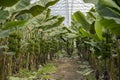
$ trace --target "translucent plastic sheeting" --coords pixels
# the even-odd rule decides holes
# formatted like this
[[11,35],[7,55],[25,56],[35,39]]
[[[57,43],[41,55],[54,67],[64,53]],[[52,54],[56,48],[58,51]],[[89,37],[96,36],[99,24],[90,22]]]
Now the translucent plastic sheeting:
[[[81,0],[59,0],[59,2],[53,6],[51,7],[50,7],[52,11],[50,12],[54,15],[61,15],[65,17],[65,19],[64,23],[66,26],[70,26],[71,24],[71,15],[75,12],[79,10],[84,13],[88,12],[91,8],[91,7],[95,6],[93,4],[85,3]],[[33,2],[31,3],[35,2],[40,0],[32,0],[31,2]]]
[[63,15],[65,18],[64,24],[67,26],[70,26],[71,24],[71,15],[75,12],[79,10],[84,13],[88,12],[91,8],[92,7],[95,5],[91,4],[85,3],[81,0],[60,0],[57,4],[51,7],[52,11],[52,14],[56,15],[60,14],[58,15]]

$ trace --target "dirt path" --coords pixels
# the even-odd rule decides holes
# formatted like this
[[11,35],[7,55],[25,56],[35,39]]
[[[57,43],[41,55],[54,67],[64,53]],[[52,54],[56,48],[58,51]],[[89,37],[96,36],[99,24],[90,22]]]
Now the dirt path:
[[86,80],[81,74],[77,73],[78,67],[79,69],[80,64],[77,63],[77,60],[68,58],[63,58],[61,59],[56,61],[57,71],[57,72],[52,75],[52,78],[54,78],[50,80]]

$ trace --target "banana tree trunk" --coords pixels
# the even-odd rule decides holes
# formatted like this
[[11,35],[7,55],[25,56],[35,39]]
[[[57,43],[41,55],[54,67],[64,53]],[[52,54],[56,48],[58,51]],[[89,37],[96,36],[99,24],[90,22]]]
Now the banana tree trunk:
[[118,61],[119,71],[119,80],[120,80],[120,51],[118,57]]
[[119,70],[119,80],[120,80],[120,41],[118,41],[118,64],[119,68],[118,66]]
[[29,61],[30,53],[28,51],[27,56],[26,67],[28,71],[29,69]]
[[5,65],[5,55],[0,55],[0,80],[6,80],[6,79],[7,75],[6,77]]
[[113,61],[114,63],[112,56],[109,60],[108,68],[109,70],[110,76],[112,80],[116,80],[114,78],[114,65]]
[[12,75],[12,56],[8,56],[7,58],[8,58],[7,62],[8,60],[7,66],[8,64],[8,74],[11,75]]

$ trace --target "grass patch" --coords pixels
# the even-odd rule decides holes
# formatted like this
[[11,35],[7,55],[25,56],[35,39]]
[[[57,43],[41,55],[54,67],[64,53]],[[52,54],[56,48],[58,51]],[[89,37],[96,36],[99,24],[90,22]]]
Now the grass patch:
[[51,78],[50,74],[52,74],[56,72],[56,66],[55,68],[54,64],[50,63],[44,66],[41,66],[38,71],[34,72],[30,71],[26,69],[20,69],[19,74],[18,72],[17,77],[13,76],[9,76],[8,79],[9,80],[47,80]]
[[50,74],[52,74],[56,72],[56,66],[55,68],[54,64],[51,63],[46,65],[45,66],[40,68],[37,73],[37,77],[40,76],[45,79],[50,79],[51,78]]

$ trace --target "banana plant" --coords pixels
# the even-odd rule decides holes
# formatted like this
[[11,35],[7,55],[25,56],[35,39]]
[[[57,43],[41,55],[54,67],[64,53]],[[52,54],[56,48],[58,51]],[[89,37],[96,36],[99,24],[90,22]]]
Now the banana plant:
[[[105,62],[105,68],[105,70],[107,66],[106,65],[107,64],[106,60],[110,58],[112,56],[111,52],[113,48],[112,49],[112,45],[114,45],[112,41],[111,43],[113,35],[111,35],[111,30],[110,32],[108,28],[105,29],[105,27],[101,28],[101,27],[98,21],[99,15],[94,9],[91,9],[90,12],[87,13],[87,16],[85,16],[79,11],[75,12],[73,15],[74,22],[75,22],[77,23],[72,26],[76,26],[79,28],[77,28],[79,31],[79,35],[77,39],[78,40],[77,43],[77,47],[80,47],[82,45],[78,46],[80,44],[80,40],[83,44],[84,43],[88,45],[83,45],[89,47],[84,49],[88,49],[88,50],[93,52],[94,54],[90,56],[92,57],[94,56],[93,60],[94,68],[96,68],[95,66],[100,63],[97,63],[96,58],[98,59],[100,55]],[[86,36],[88,39],[89,40],[84,39]],[[103,43],[106,45],[101,44]],[[78,49],[79,50],[81,48],[78,48]],[[83,43],[82,41],[83,38]],[[82,54],[83,55],[86,53]],[[80,55],[79,53],[78,55]],[[93,42],[94,41],[96,42]],[[100,45],[97,45],[98,44]],[[83,46],[82,47],[83,49]],[[91,46],[93,47],[90,47]]]
[[[46,30],[51,28],[52,27],[56,27],[60,25],[64,19],[63,17],[57,16],[50,17],[50,9],[48,9],[50,5],[51,6],[55,4],[55,3],[59,1],[60,0],[45,0],[47,1],[41,0],[35,3],[31,4],[30,1],[31,0],[14,0],[16,1],[8,0],[3,0],[5,1],[0,0],[0,24],[1,22],[0,29],[0,51],[3,55],[4,56],[0,56],[1,58],[2,63],[0,63],[0,69],[1,67],[0,74],[0,78],[1,80],[5,80],[7,74],[4,73],[8,73],[6,71],[5,64],[6,62],[8,66],[10,64],[9,62],[7,63],[6,59],[9,58],[12,62],[12,59],[16,57],[11,58],[4,54],[3,53],[7,53],[8,54],[8,51],[17,52],[19,52],[20,49],[23,50],[20,48],[18,48],[19,50],[12,50],[11,44],[17,47],[17,45],[11,43],[11,39],[14,39],[8,35],[12,35],[12,33],[16,31],[16,27],[17,28],[19,32],[19,30],[25,30],[25,28],[29,27],[29,29],[35,29],[33,28]],[[23,16],[25,15],[29,15],[29,16],[26,20]],[[22,57],[26,57],[23,55],[19,60],[18,58],[18,62],[20,61]],[[25,35],[20,39],[22,39],[26,37]],[[9,54],[11,55],[12,53],[10,52]],[[17,43],[18,45],[20,44],[18,43]],[[9,44],[8,41],[8,40],[9,40]],[[25,46],[20,46],[23,47]],[[25,33],[24,31],[23,33]],[[15,36],[14,34],[13,36]],[[28,61],[29,63],[29,60]]]
[[[101,31],[101,33],[104,29],[102,28],[105,28],[106,30],[106,28],[111,30],[114,34],[119,36],[119,31],[120,27],[119,29],[120,23],[120,15],[119,10],[120,12],[120,8],[119,4],[120,6],[120,1],[118,0],[108,0],[110,1],[102,0],[90,0],[92,1],[88,0],[83,0],[86,2],[93,3],[97,6],[95,6],[97,10],[97,11],[99,14],[97,17],[96,24],[95,22],[96,26],[95,27],[100,29]],[[101,36],[103,34],[99,33],[98,32],[98,36]],[[94,3],[95,2],[97,3]]]
[[[112,31],[112,34],[116,35],[114,36],[118,36],[120,35],[119,32],[120,20],[119,22],[120,18],[120,15],[119,10],[120,12],[120,8],[119,4],[120,6],[120,1],[118,0],[108,0],[110,1],[104,0],[83,0],[88,3],[92,3],[95,4],[96,12],[97,10],[98,14],[96,18],[95,25],[95,30],[98,36],[101,40],[103,40],[103,36],[105,37],[106,35],[106,40],[103,41],[106,41],[106,46],[108,47],[109,42],[107,38],[108,38],[108,35],[110,35]],[[104,54],[110,53],[112,53],[107,49],[106,49]],[[113,80],[114,80],[113,76],[110,74]],[[114,45],[113,43],[110,47],[110,44],[109,47],[109,49],[112,45]],[[109,54],[109,56],[113,56],[110,54]],[[109,39],[111,39],[110,36],[109,37]],[[114,69],[113,67],[111,70]],[[105,52],[108,51],[110,52]],[[112,59],[111,57],[110,60]]]
[[[30,4],[30,0],[21,0],[13,1],[11,0],[11,2],[9,1],[6,1],[5,2],[1,0],[1,4],[0,7],[1,5],[0,14],[1,12],[0,16],[1,20],[0,21],[2,25],[1,25],[1,29],[4,28],[8,29],[6,28],[10,27],[8,28],[12,27],[21,26],[25,24],[25,22],[26,22],[28,21],[20,20],[18,19],[16,22],[16,18],[21,15],[26,13],[30,13],[33,17],[38,15],[39,14],[40,14],[46,9],[50,6],[54,5],[57,1],[58,3],[58,0],[53,0],[41,1],[41,0],[33,4]],[[8,31],[3,31],[5,32],[1,32],[1,36],[0,37],[2,37],[2,33],[3,34],[7,35],[5,37],[8,35],[4,33],[6,32],[7,33],[11,33]],[[10,2],[9,4],[11,5],[8,5],[8,2],[9,2]],[[4,22],[7,20],[7,23]],[[3,26],[4,25],[6,26]]]

